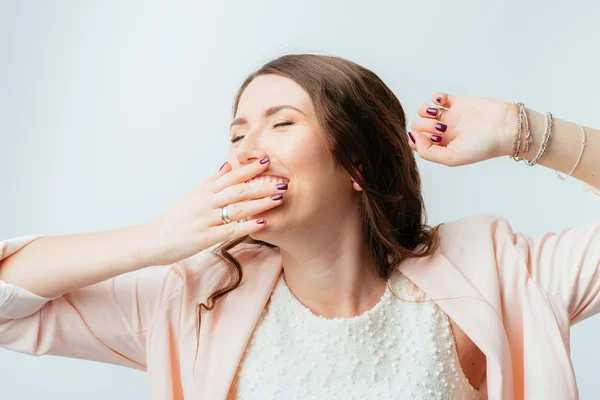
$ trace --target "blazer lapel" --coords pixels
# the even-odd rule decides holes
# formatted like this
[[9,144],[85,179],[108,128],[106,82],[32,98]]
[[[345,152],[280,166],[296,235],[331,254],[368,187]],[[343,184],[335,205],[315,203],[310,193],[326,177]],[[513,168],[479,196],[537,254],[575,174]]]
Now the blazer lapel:
[[199,355],[199,363],[205,363],[208,367],[207,375],[201,390],[204,394],[201,398],[208,399],[225,399],[228,393],[243,353],[261,313],[270,297],[282,269],[278,249],[271,249],[267,248],[245,265],[242,265],[243,271],[243,278],[240,286],[218,300],[212,313],[218,310],[212,317],[219,318],[216,327],[201,334],[201,340],[211,344],[205,359],[201,360]]
[[410,259],[403,262],[398,268],[404,275],[426,293],[427,297],[433,300],[467,335],[481,350],[486,356],[487,391],[489,399],[513,399],[513,393],[512,373],[502,369],[511,366],[509,345],[500,316],[493,307],[476,289],[466,278],[459,269],[444,256],[438,252],[429,257]]

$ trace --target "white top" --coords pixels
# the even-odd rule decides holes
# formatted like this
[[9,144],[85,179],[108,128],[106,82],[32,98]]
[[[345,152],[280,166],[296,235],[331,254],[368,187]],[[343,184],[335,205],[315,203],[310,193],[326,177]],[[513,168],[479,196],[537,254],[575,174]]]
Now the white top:
[[240,363],[228,399],[411,399],[481,399],[480,393],[472,387],[461,369],[447,315],[433,302],[412,303],[398,299],[392,294],[409,301],[417,299],[412,293],[408,279],[395,269],[381,300],[370,310],[356,317],[328,319],[315,315],[291,293],[282,274],[259,320]]

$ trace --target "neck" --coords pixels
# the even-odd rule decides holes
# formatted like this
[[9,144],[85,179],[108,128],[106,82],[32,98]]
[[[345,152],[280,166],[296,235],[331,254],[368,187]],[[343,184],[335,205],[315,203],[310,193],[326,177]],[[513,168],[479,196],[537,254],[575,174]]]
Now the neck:
[[[386,280],[378,276],[375,269],[375,262],[365,247],[357,251],[343,251],[338,247],[338,251],[328,251],[316,258],[298,259],[285,251],[281,251],[284,274],[286,283],[295,297],[315,314],[327,318],[348,318],[360,315],[369,310],[380,300],[385,290]],[[354,249],[358,247],[345,247]]]

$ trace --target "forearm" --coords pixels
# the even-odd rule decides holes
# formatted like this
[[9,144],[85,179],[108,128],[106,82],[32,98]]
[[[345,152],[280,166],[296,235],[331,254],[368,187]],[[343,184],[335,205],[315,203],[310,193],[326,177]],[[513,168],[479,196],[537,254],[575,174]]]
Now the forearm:
[[[554,117],[552,133],[549,143],[544,154],[540,159],[538,164],[557,171],[565,175],[569,174],[575,165],[582,149],[583,136],[581,130],[577,124]],[[600,188],[600,144],[600,131],[584,126],[587,145],[585,147],[580,161],[571,176],[595,187]],[[533,140],[531,144],[526,159],[531,161],[537,153],[544,139],[546,124],[546,114],[526,108]],[[518,122],[513,122],[516,130]]]
[[41,237],[0,262],[0,280],[18,286],[42,297],[57,297],[67,292],[103,281],[116,276],[152,265],[146,254],[142,251],[145,231],[143,226],[134,226],[103,232],[58,236]]

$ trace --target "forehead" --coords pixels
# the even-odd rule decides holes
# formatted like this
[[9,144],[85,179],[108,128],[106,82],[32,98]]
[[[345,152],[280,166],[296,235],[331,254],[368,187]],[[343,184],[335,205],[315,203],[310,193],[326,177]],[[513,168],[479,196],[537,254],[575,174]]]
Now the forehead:
[[308,94],[305,90],[294,81],[288,78],[282,76],[270,74],[258,76],[246,87],[241,96],[238,105],[236,116],[248,116],[262,114],[263,111],[272,106],[288,104],[296,107],[308,114],[313,112],[312,102]]

